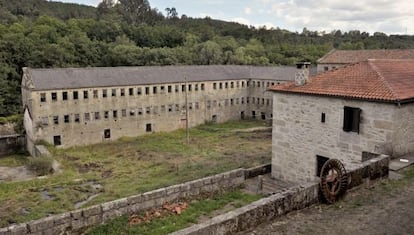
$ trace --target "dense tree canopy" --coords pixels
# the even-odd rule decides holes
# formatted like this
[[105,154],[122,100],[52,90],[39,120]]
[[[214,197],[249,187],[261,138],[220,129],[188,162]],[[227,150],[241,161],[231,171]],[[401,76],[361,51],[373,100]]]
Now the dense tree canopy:
[[372,35],[356,30],[347,32],[335,31],[323,34],[305,29],[300,33],[277,29],[256,28],[234,23],[215,20],[210,18],[194,19],[184,15],[180,17],[174,7],[166,8],[166,18],[156,9],[150,7],[150,2],[143,0],[119,0],[117,5],[114,0],[104,0],[97,8],[73,4],[50,2],[43,0],[0,0],[0,116],[5,116],[20,112],[20,84],[22,67],[39,67],[43,68],[56,67],[118,66],[199,64],[203,65],[214,64],[288,65],[304,60],[313,62],[333,48],[346,49],[414,48],[414,36],[394,35],[388,36],[379,32]]

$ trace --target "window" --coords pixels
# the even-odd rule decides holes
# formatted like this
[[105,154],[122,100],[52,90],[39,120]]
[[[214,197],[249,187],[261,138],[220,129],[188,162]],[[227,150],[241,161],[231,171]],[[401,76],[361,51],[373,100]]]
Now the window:
[[261,116],[262,120],[266,120],[266,114],[263,112],[261,112]]
[[55,146],[57,146],[61,145],[61,137],[59,134],[58,136],[54,136],[53,138],[53,142]]
[[52,92],[51,95],[52,102],[53,101],[57,101],[57,93],[56,92]]
[[40,101],[42,102],[46,102],[46,93],[40,93]]
[[234,82],[231,82],[230,84],[230,88],[234,88]]
[[138,108],[138,115],[142,115],[143,113],[143,109],[142,108]]
[[195,109],[199,109],[199,103],[197,102],[195,102]]
[[117,110],[113,110],[113,118],[118,118],[118,115]]
[[80,121],[80,114],[74,114],[74,121],[75,123],[79,123]]
[[132,108],[130,111],[130,116],[134,116],[135,114],[135,112]]
[[227,90],[228,86],[228,82],[225,82],[225,87]]
[[252,111],[252,119],[256,119],[256,112],[254,111]]
[[70,121],[69,115],[64,115],[64,123],[69,123]]
[[200,88],[201,90],[205,90],[205,85],[206,84],[202,83]]
[[55,125],[59,124],[59,120],[58,116],[53,116],[53,122]]
[[234,105],[234,99],[230,99],[230,105]]
[[155,85],[153,88],[153,94],[157,94],[157,87]]
[[361,110],[362,109],[350,107],[345,106],[344,109],[344,115],[343,130],[347,132],[355,132],[359,133],[360,116]]
[[68,98],[68,93],[66,92],[62,92],[62,100],[67,100]]
[[41,117],[41,124],[44,125],[48,125],[48,117]]
[[324,123],[325,123],[326,119],[326,117],[325,113],[321,113],[321,122]]
[[165,87],[163,86],[160,87],[160,92],[163,93],[165,92]]
[[329,69],[329,67],[328,66],[324,66],[324,71],[328,71]]
[[188,91],[192,91],[192,85],[190,83],[188,86]]
[[250,81],[247,81],[246,86],[249,87],[250,85]]
[[239,88],[240,86],[240,82],[238,80],[236,83],[236,87]]
[[185,85],[182,85],[182,92],[185,92]]
[[109,118],[109,111],[104,111],[104,118],[107,119]]
[[84,120],[86,121],[90,121],[90,113],[84,113]]
[[99,112],[95,112],[94,115],[95,120],[99,120],[100,118],[100,113]]
[[134,89],[132,88],[127,89],[129,90],[129,96],[133,96],[134,94]]
[[198,84],[195,84],[194,86],[194,90],[197,91],[198,91]]
[[244,104],[244,97],[242,97],[241,100],[241,104]]
[[107,139],[111,138],[111,136],[110,129],[105,129],[104,132],[104,138]]
[[146,114],[150,114],[150,107],[146,107]]
[[83,92],[83,97],[84,99],[88,99],[88,91],[86,90],[84,91]]
[[175,85],[175,92],[178,93],[179,91],[179,85]]
[[244,88],[245,84],[245,82],[243,80],[242,82],[241,85],[242,83],[242,88]]
[[112,97],[116,97],[116,89],[112,89],[111,95]]
[[98,90],[93,90],[93,98],[98,98]]
[[168,112],[172,112],[173,110],[173,105],[169,104],[171,105],[168,105]]
[[161,105],[161,112],[165,112],[166,108],[166,106],[165,105]]
[[148,123],[150,124],[146,124],[146,132],[152,132],[152,124]]
[[223,87],[222,83],[219,83],[219,89],[222,89]]
[[126,117],[126,109],[122,109],[121,114],[122,112],[122,117]]
[[167,88],[168,93],[171,93],[172,91],[172,86],[170,84]]
[[326,161],[330,159],[329,158],[322,156],[316,155],[317,160],[316,163],[317,163],[316,170],[316,176],[319,177],[320,177],[321,170]]
[[102,91],[102,97],[105,98],[107,97],[107,91],[108,90],[104,89]]
[[137,89],[137,95],[141,95],[142,93],[142,89],[143,88],[139,87]]
[[121,88],[120,92],[120,96],[125,96],[125,89],[123,88]]
[[78,100],[79,96],[78,95],[78,91],[73,91],[73,98],[74,100]]
[[217,84],[215,83],[213,83],[213,89],[217,89]]
[[150,88],[149,87],[145,87],[145,94],[148,95],[149,95],[150,92]]

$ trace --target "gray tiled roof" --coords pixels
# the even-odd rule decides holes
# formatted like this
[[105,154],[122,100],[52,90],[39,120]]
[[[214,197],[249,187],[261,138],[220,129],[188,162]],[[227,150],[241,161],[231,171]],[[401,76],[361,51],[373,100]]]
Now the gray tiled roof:
[[213,65],[209,66],[153,66],[131,67],[104,67],[82,68],[65,68],[43,69],[38,69],[26,68],[26,73],[32,81],[34,86],[34,90],[72,89],[77,88],[101,87],[122,86],[169,83],[184,82],[186,78],[188,82],[207,81],[232,80],[254,78],[254,79],[289,80],[293,80],[297,68],[284,66],[272,67],[242,66],[232,65],[228,66],[222,65]]

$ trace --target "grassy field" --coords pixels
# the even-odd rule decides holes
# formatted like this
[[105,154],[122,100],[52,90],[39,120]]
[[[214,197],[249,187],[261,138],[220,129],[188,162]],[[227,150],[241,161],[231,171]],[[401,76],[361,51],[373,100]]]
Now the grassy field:
[[[22,222],[43,217],[49,214],[55,214],[74,209],[76,203],[85,200],[91,196],[98,194],[95,198],[83,206],[91,205],[147,191],[165,186],[187,181],[241,167],[249,167],[271,162],[271,132],[251,132],[245,133],[234,131],[240,129],[264,126],[264,122],[254,121],[244,121],[219,124],[206,124],[190,130],[190,144],[186,143],[185,130],[180,130],[169,133],[157,133],[135,138],[123,138],[117,141],[110,142],[88,146],[65,149],[49,148],[55,159],[59,162],[62,172],[42,179],[36,179],[20,182],[0,182],[0,227],[17,222]],[[17,165],[25,162],[25,159],[11,159],[0,161],[7,165]]]

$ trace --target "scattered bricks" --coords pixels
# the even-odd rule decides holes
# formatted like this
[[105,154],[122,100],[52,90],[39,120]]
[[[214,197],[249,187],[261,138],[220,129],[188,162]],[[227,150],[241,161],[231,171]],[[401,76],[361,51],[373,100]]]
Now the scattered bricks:
[[44,218],[34,221],[28,223],[28,229],[30,233],[34,233],[41,232],[50,228],[54,226],[54,218],[52,217],[48,217]]
[[102,207],[99,205],[95,205],[97,206],[94,206],[83,209],[83,217],[87,218],[91,216],[101,214],[102,210]]

